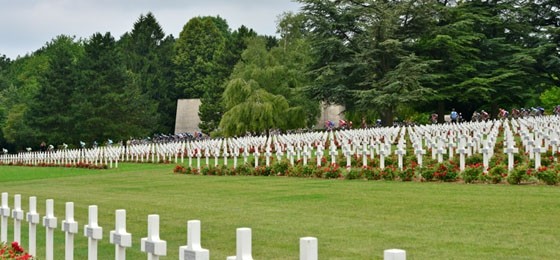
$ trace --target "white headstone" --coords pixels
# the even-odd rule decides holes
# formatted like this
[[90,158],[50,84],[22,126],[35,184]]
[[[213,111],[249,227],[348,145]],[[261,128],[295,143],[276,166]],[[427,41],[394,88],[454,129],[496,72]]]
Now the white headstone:
[[73,202],[66,202],[65,214],[66,216],[65,220],[62,221],[61,226],[62,231],[65,232],[65,260],[69,260],[73,259],[74,241],[74,235],[78,233],[78,223],[74,219],[74,207]]
[[28,251],[30,255],[36,256],[36,228],[39,223],[40,220],[39,215],[36,210],[36,197],[33,196],[29,198],[29,211],[26,215],[26,219],[29,224],[29,242]]
[[227,260],[253,260],[252,253],[252,242],[251,229],[249,228],[238,228],[236,232],[236,256],[231,256],[227,257]]
[[406,260],[406,251],[399,249],[387,249],[389,250],[384,250],[384,260]]
[[192,220],[187,223],[187,246],[181,246],[179,250],[179,260],[209,260],[209,250],[201,248],[201,226],[199,220]]
[[313,237],[303,237],[301,238],[300,239],[300,260],[318,260],[318,242],[317,238]]
[[115,245],[115,260],[126,260],[126,248],[132,246],[132,238],[131,234],[126,231],[126,212],[123,208],[116,211],[115,220],[115,230],[110,231],[110,243]]
[[84,226],[84,236],[88,238],[88,260],[93,260],[97,259],[97,248],[98,240],[102,240],[102,227],[98,227],[97,215],[98,210],[96,205],[90,205],[88,208],[88,224]]
[[46,214],[43,218],[43,225],[46,229],[46,247],[45,245],[46,250],[45,259],[48,260],[54,260],[54,253],[53,249],[54,243],[54,230],[57,226],[57,219],[54,215],[54,201],[51,199],[46,199]]
[[8,218],[10,215],[10,209],[8,206],[8,193],[3,191],[2,196],[2,203],[0,208],[1,228],[0,242],[8,242]]
[[141,251],[147,253],[149,260],[158,260],[160,256],[166,256],[166,245],[167,247],[166,241],[160,239],[159,234],[159,215],[154,214],[148,216],[148,236],[144,238],[141,238]]

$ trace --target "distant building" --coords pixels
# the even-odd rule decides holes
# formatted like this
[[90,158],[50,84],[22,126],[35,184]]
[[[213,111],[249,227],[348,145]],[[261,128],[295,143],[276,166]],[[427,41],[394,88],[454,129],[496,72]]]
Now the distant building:
[[188,132],[191,133],[196,132],[200,132],[199,124],[200,120],[198,113],[201,102],[200,99],[179,99],[177,102],[177,108],[175,130],[175,134]]
[[[174,134],[190,132],[188,133],[201,132],[199,127],[200,119],[198,113],[201,102],[200,99],[179,99],[177,102],[177,108],[175,129]],[[314,128],[320,129],[324,128],[327,120],[333,121],[337,127],[340,119],[344,119],[344,107],[340,105],[329,105],[321,104],[321,114],[316,123]]]

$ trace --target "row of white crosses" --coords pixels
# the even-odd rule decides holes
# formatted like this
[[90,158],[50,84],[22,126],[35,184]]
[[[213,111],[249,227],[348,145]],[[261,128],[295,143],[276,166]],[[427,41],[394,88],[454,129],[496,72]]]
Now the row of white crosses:
[[[189,220],[187,224],[187,245],[179,247],[179,260],[209,260],[210,251],[201,247],[201,222],[197,220]],[[141,251],[147,253],[147,260],[158,260],[160,256],[167,256],[167,242],[159,237],[159,215],[148,215],[148,226],[147,237],[141,238]],[[2,242],[7,242],[8,220],[10,212],[14,222],[14,241],[21,243],[21,225],[24,213],[21,207],[21,195],[14,195],[14,209],[10,211],[8,203],[8,194],[4,192],[2,196],[2,203],[0,208],[1,226],[0,238]],[[115,260],[126,260],[126,248],[132,247],[132,235],[126,231],[126,211],[118,208],[115,212],[115,229],[109,232],[109,242],[115,245]],[[97,243],[103,239],[103,228],[98,225],[98,206],[90,205],[88,209],[88,224],[84,226],[84,236],[88,238],[88,260],[97,259]],[[74,259],[74,237],[78,232],[78,223],[74,218],[74,202],[66,202],[65,207],[65,219],[61,221],[61,229],[65,234],[65,260]],[[54,231],[57,227],[57,219],[54,214],[54,202],[51,198],[46,203],[46,214],[43,218],[43,225],[46,230],[46,243],[45,260],[54,260]],[[226,260],[252,260],[252,234],[250,228],[245,227],[236,229],[236,255],[227,257]],[[39,215],[36,211],[36,197],[29,197],[29,211],[26,218],[29,225],[29,243],[28,250],[31,255],[36,256],[36,227],[39,223]],[[300,260],[318,260],[318,240],[314,237],[301,237],[300,242]],[[398,249],[384,250],[384,259],[406,260],[406,251]]]

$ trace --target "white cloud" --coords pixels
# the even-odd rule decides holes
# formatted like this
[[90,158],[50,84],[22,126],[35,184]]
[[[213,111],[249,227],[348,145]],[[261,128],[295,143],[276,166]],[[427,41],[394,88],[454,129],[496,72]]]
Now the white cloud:
[[226,20],[233,31],[243,25],[255,30],[258,34],[275,35],[277,16],[286,11],[297,11],[300,5],[289,0],[200,0],[196,1],[186,0],[58,0],[0,0],[2,11],[0,18],[0,53],[12,58],[35,51],[43,46],[53,38],[62,34],[86,38],[97,32],[110,32],[117,39],[126,32],[131,30],[134,23],[140,15],[152,12],[166,33],[177,37],[185,24],[193,17],[200,16],[214,16],[218,15]]

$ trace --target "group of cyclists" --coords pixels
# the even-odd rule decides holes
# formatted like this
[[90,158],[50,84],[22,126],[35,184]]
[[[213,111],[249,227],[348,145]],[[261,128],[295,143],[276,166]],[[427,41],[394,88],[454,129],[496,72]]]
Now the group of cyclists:
[[[539,106],[538,107],[524,108],[519,108],[521,109],[513,108],[510,113],[507,109],[499,108],[497,116],[498,119],[517,118],[537,117],[545,115],[545,109]],[[474,122],[486,121],[490,118],[488,113],[482,109],[480,113],[476,111],[473,114],[471,121]],[[555,115],[560,115],[560,105],[554,106],[553,113]]]

